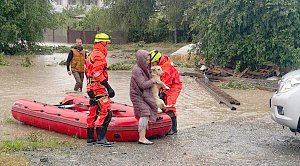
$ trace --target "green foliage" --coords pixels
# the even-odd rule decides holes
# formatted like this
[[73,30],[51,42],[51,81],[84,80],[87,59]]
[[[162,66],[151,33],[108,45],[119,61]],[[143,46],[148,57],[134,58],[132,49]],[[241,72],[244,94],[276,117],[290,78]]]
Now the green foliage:
[[27,56],[26,57],[22,59],[21,66],[26,67],[31,67],[33,65],[33,61]]
[[71,143],[64,141],[60,141],[56,139],[47,137],[48,138],[44,138],[41,133],[35,132],[31,132],[27,137],[21,138],[17,138],[13,140],[6,140],[0,141],[0,151],[21,151],[32,150],[40,148],[56,148],[64,146],[71,146]]
[[70,18],[74,18],[74,17],[79,15],[84,14],[86,9],[82,6],[73,6],[75,7],[71,7],[67,9],[63,9],[62,13],[68,17]]
[[17,124],[17,121],[16,120],[11,118],[8,118],[4,121],[8,124]]
[[14,54],[21,51],[27,52],[28,46],[33,45],[34,42],[41,41],[43,37],[43,29],[49,26],[52,14],[51,13],[51,6],[48,0],[6,0],[0,3],[0,38],[0,52],[4,52],[6,54]]
[[135,63],[135,61],[131,60],[132,61],[127,61],[115,63],[109,66],[108,69],[109,70],[132,70],[133,66]]
[[164,41],[168,40],[172,31],[179,32],[181,33],[181,41],[186,41],[190,38],[189,29],[189,22],[184,18],[185,10],[191,8],[193,4],[196,0],[184,0],[186,1],[178,0],[133,0],[129,1],[119,0],[103,0],[108,8],[108,15],[106,16],[112,30],[120,30],[128,32],[128,38],[130,42],[139,42],[137,41],[154,42]]
[[59,62],[59,65],[66,65],[66,60],[61,60],[63,61]]
[[68,53],[70,51],[70,47],[64,46],[57,46],[52,48],[53,52],[58,53]]
[[55,29],[63,28],[67,28],[68,26],[68,25],[72,24],[71,21],[71,19],[64,13],[53,13],[53,16],[51,20],[49,21],[53,21],[52,22],[48,28]]
[[48,28],[56,29],[59,28],[64,28],[77,29],[81,30],[82,28],[82,24],[80,19],[75,18],[76,16],[83,15],[85,12],[85,8],[82,6],[74,6],[76,7],[71,7],[67,9],[62,9],[64,10],[60,13],[53,13],[53,17],[52,17],[50,26]]
[[150,17],[148,22],[146,26],[147,26],[147,28],[146,30],[148,35],[147,38],[147,42],[156,42],[163,41],[167,40],[169,36],[168,23],[166,19],[166,16],[160,12],[156,12],[153,16]]
[[256,89],[256,88],[255,84],[247,82],[248,81],[242,80],[230,80],[227,82],[225,82],[220,85],[220,88],[225,89],[231,89],[246,90],[252,90]]
[[107,33],[111,32],[110,21],[112,20],[108,19],[107,18],[109,9],[102,9],[95,6],[93,6],[85,15],[87,16],[80,22],[81,28],[81,29],[88,30],[100,30]]
[[233,64],[234,68],[238,68],[242,70],[247,67],[254,69],[266,64],[273,63],[281,67],[290,66],[298,67],[300,60],[299,44],[300,30],[299,1],[295,0],[263,0],[259,1],[247,0],[226,0],[222,1],[216,0],[199,0],[197,4],[187,13],[192,20],[191,29],[197,33],[194,37],[194,41],[198,43],[197,47],[199,51],[205,58],[207,62],[213,63],[218,65],[225,66],[229,64]]
[[2,66],[7,65],[8,65],[8,63],[5,59],[4,57],[4,53],[0,53],[0,65],[4,65]]
[[129,33],[128,34],[129,41],[135,42],[138,41],[142,41],[146,39],[147,38],[147,34],[145,33],[146,29],[146,25],[149,19],[153,14],[154,13],[154,9],[155,1],[151,0],[132,0],[128,1],[120,0],[104,0],[105,4],[110,8],[108,19],[110,20],[111,27],[114,27],[114,30],[121,30]]
[[178,62],[174,62],[174,66],[176,67],[187,68],[194,68],[195,66],[196,65],[186,63]]
[[159,9],[163,12],[166,17],[168,23],[167,26],[168,30],[173,31],[175,36],[176,34],[176,38],[174,35],[174,42],[177,43],[177,30],[181,30],[182,33],[181,38],[179,41],[185,41],[189,40],[190,35],[189,30],[190,32],[189,25],[190,23],[185,16],[185,12],[186,10],[191,8],[196,1],[197,0],[157,0],[160,4]]

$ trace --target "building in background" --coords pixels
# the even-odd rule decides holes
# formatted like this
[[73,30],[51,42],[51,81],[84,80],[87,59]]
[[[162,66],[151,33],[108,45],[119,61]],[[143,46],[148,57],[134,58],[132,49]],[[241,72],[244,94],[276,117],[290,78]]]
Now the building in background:
[[54,10],[58,12],[62,12],[64,8],[65,9],[68,9],[72,7],[81,6],[85,7],[88,11],[92,6],[96,6],[103,7],[103,1],[101,0],[50,0],[51,4],[54,6]]

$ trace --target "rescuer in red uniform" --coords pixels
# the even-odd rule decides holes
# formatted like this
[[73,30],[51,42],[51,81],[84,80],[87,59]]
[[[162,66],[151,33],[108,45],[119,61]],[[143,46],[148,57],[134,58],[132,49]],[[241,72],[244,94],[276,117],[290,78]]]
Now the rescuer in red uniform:
[[[87,88],[87,92],[90,99],[90,103],[89,112],[87,119],[87,143],[90,144],[96,143],[102,146],[112,146],[113,143],[107,141],[106,136],[108,126],[111,120],[112,115],[110,110],[111,104],[111,98],[115,96],[115,92],[111,87],[108,82],[107,61],[106,62],[107,52],[107,45],[111,43],[111,39],[108,35],[104,33],[99,33],[101,34],[96,34],[94,42],[93,51],[89,55],[86,60],[86,66]],[[94,129],[96,126],[97,140],[94,140]]]
[[154,51],[150,51],[151,59],[151,65],[160,65],[164,73],[161,77],[161,80],[170,88],[169,90],[165,90],[161,89],[159,95],[162,100],[164,100],[165,104],[166,104],[166,108],[165,112],[171,117],[172,121],[172,127],[170,131],[169,130],[168,135],[172,135],[176,133],[177,133],[177,121],[175,104],[182,88],[182,82],[181,82],[179,74],[177,70],[174,66],[172,61],[170,57],[163,55],[158,51],[156,50],[152,50]]

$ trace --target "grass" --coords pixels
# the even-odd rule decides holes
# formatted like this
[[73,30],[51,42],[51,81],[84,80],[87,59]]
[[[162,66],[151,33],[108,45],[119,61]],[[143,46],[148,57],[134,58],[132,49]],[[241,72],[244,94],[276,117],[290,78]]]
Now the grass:
[[56,46],[58,47],[53,47],[53,52],[58,53],[66,53],[70,52],[70,49],[72,48],[65,46]]
[[58,140],[57,138],[49,137],[45,138],[41,133],[37,132],[31,132],[28,136],[14,139],[12,140],[4,140],[0,141],[0,151],[4,152],[13,151],[24,151],[33,150],[41,148],[56,148],[70,146],[72,145],[72,143],[67,141]]
[[174,65],[175,67],[186,68],[195,68],[195,67],[194,63],[190,63],[178,62],[174,61]]
[[15,120],[11,118],[8,118],[4,121],[8,124],[16,124],[19,123]]
[[241,80],[237,80],[231,79],[233,80],[230,80],[221,84],[219,87],[223,89],[231,89],[246,90],[252,90],[256,89],[256,85],[252,83],[246,82],[248,81]]
[[59,65],[66,65],[66,60],[61,60],[63,61],[59,62]]
[[7,166],[28,166],[30,165],[28,161],[22,157],[17,155],[13,155],[4,153],[0,153],[0,165]]
[[22,59],[21,66],[26,67],[31,67],[33,65],[33,61],[27,56],[26,57]]
[[4,53],[0,53],[0,65],[4,65],[2,66],[8,65],[8,63],[5,59],[4,57]]
[[129,60],[131,61],[127,61],[115,63],[109,66],[108,69],[109,70],[132,70],[133,66],[134,66],[135,62],[134,60]]

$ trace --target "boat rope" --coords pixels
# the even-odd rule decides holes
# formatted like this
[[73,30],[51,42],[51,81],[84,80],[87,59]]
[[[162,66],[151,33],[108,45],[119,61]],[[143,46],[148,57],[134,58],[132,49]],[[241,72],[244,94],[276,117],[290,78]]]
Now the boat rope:
[[28,109],[32,111],[38,111],[46,114],[55,115],[59,116],[64,118],[73,119],[77,121],[81,120],[78,118],[66,116],[63,115],[58,113],[54,113],[46,112],[45,110],[41,109],[32,109],[27,106],[23,107],[26,109]]

